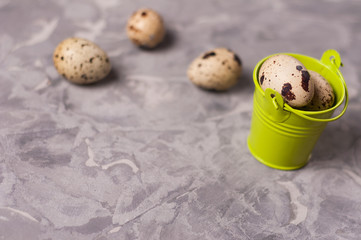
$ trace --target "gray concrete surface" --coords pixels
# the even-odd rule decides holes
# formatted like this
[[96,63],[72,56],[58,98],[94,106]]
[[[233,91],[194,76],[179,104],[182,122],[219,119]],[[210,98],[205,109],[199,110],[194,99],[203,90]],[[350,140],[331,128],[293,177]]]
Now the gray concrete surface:
[[[60,0],[0,0],[0,239],[125,239],[160,239],[164,240],[193,239],[359,239],[361,235],[361,81],[361,0],[297,1],[279,0],[275,1],[199,0],[172,1]],[[344,117],[328,125],[320,139],[307,166],[297,171],[286,172],[269,168],[256,161],[248,151],[246,141],[251,122],[253,89],[252,72],[258,61],[267,55],[279,52],[295,52],[319,58],[326,49],[336,49],[341,55],[344,65],[342,71],[349,88],[350,104]],[[62,79],[54,69],[51,57],[55,46],[62,40],[71,36],[83,37],[95,42],[108,53],[113,67],[112,75],[103,82],[89,86],[77,86]],[[201,90],[190,83],[185,74],[189,63],[202,52],[221,46],[230,48],[240,56],[244,64],[244,71],[239,84],[228,92],[218,93]],[[168,30],[166,41],[157,49],[148,51],[137,48],[126,38],[125,27],[127,19],[135,9],[144,6],[151,7],[162,14]]]

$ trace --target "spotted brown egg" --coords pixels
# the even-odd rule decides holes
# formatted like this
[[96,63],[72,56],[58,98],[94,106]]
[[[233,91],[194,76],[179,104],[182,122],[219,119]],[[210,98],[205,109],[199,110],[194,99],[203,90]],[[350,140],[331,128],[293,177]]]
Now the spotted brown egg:
[[276,91],[281,94],[286,103],[293,107],[303,107],[307,105],[312,100],[314,93],[314,83],[310,78],[310,74],[303,64],[298,60],[291,56],[282,54],[272,56],[265,61],[262,65],[259,71],[258,76],[260,86],[263,90],[270,88]]
[[149,48],[153,48],[157,46],[163,39],[165,35],[165,29],[162,17],[155,11],[151,9],[147,8],[142,8],[133,13],[133,14],[128,20],[126,28],[126,31],[129,38],[133,43],[139,46]]
[[111,69],[111,65],[108,57],[106,53],[98,46],[94,43],[88,40],[80,38],[68,38],[59,43],[55,50],[53,54],[53,60],[55,67],[59,74],[68,80],[74,83],[79,84],[88,84],[93,83],[99,81],[104,78],[108,75]]
[[323,76],[316,72],[311,70],[308,70],[310,74],[311,79],[314,83],[314,96],[310,103],[309,104],[305,106],[305,110],[318,111],[325,110],[332,107],[334,103],[335,97],[333,89],[329,83]]
[[195,59],[192,62],[189,66],[187,72],[188,77],[192,83],[200,87],[207,89],[221,91],[226,90],[230,88],[236,84],[241,74],[242,70],[242,63],[240,59],[237,54],[228,49],[224,48],[216,48],[212,50],[204,53],[203,53]]

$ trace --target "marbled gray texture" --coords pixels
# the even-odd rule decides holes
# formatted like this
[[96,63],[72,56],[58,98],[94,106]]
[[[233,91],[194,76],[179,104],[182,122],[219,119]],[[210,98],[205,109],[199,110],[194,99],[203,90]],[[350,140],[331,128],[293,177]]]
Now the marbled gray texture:
[[[359,239],[361,235],[361,88],[360,80],[361,74],[361,2],[356,0],[302,1],[279,0],[275,1],[200,0],[170,1],[63,0],[53,1],[0,0],[0,239],[172,239]],[[247,149],[246,141],[251,122],[253,89],[252,72],[258,61],[267,55],[279,52],[294,52],[320,58],[324,51],[331,48],[339,51],[344,65],[342,71],[349,88],[350,104],[345,116],[333,123],[328,124],[315,149],[308,165],[297,171],[286,172],[268,168],[254,159]],[[71,36],[83,37],[95,42],[108,53],[113,67],[112,73],[105,81],[89,86],[77,86],[62,79],[54,69],[51,57],[55,46],[62,40]],[[187,65],[200,53],[221,46],[228,47],[240,56],[244,64],[244,71],[239,84],[228,92],[218,93],[201,90],[190,83],[186,76]],[[126,38],[125,27],[127,19],[134,10],[144,6],[154,8],[163,16],[168,30],[166,41],[157,49],[148,51],[137,48]]]

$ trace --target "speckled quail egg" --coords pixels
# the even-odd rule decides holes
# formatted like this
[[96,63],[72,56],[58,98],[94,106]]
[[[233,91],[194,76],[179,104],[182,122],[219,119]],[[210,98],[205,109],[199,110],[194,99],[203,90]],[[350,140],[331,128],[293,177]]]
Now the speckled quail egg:
[[188,78],[196,85],[203,88],[211,90],[223,91],[228,89],[236,84],[241,74],[242,70],[242,63],[239,57],[235,53],[228,49],[224,48],[216,48],[212,50],[202,54],[195,59],[193,61],[189,66],[187,72]]
[[53,61],[58,73],[68,80],[74,83],[79,84],[88,84],[96,82],[106,77],[109,73],[111,69],[111,65],[108,57],[106,53],[99,47],[94,43],[88,40],[80,38],[69,38],[62,41],[56,48],[53,54]]
[[311,70],[308,70],[309,73],[311,78],[314,83],[314,96],[310,103],[305,107],[305,110],[318,111],[325,110],[332,107],[334,103],[335,97],[333,89],[326,79],[323,76],[316,72]]
[[165,29],[162,18],[157,12],[151,9],[146,8],[142,8],[133,13],[133,14],[128,20],[126,28],[127,34],[130,40],[135,44],[139,46],[149,48],[153,48],[157,46],[163,39],[165,35]]
[[270,88],[280,93],[284,99],[286,103],[293,107],[303,107],[307,105],[312,100],[314,93],[314,83],[310,78],[310,74],[302,63],[293,56],[282,54],[272,56],[265,61],[262,65],[259,71],[258,76],[260,86],[263,90]]

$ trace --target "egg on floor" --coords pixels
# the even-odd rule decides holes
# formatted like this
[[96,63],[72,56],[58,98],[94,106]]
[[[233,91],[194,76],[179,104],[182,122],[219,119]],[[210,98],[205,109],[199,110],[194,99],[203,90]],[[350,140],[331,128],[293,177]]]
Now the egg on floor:
[[153,48],[157,46],[157,45],[161,43],[165,35],[165,29],[162,17],[155,11],[151,9],[147,8],[142,8],[133,13],[133,14],[129,19],[127,23],[126,30],[129,39],[135,44],[141,47],[149,48]]
[[230,50],[226,48],[217,48],[202,54],[192,61],[188,68],[187,73],[188,77],[192,83],[200,87],[205,89],[221,91],[229,89],[237,83],[242,71],[242,63],[239,57],[235,53]]
[[276,91],[281,94],[286,103],[287,103],[292,107],[303,107],[307,105],[312,100],[314,93],[314,84],[307,69],[305,67],[300,61],[293,57],[289,55],[283,54],[279,54],[270,57],[263,63],[259,71],[258,76],[260,86],[263,90],[270,88]]
[[315,84],[314,89],[314,96],[310,103],[306,106],[304,110],[317,111],[325,110],[332,107],[334,103],[335,97],[335,95],[333,89],[329,83],[323,76],[316,72],[311,70],[308,70],[310,74],[310,76],[314,83]]
[[58,73],[71,82],[78,84],[90,84],[101,80],[107,76],[112,68],[107,54],[98,46],[94,43],[88,40],[80,38],[67,38],[58,44],[53,54],[53,62]]

